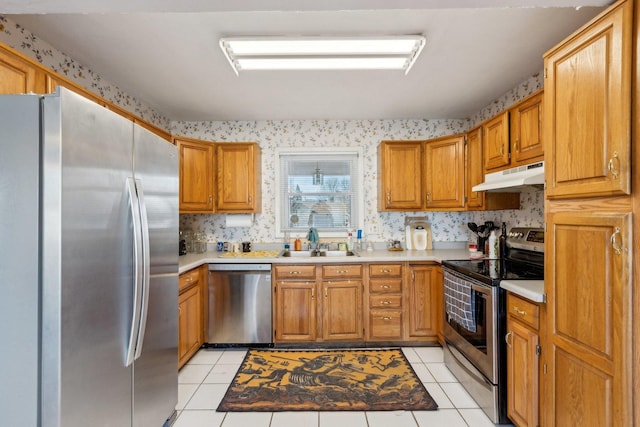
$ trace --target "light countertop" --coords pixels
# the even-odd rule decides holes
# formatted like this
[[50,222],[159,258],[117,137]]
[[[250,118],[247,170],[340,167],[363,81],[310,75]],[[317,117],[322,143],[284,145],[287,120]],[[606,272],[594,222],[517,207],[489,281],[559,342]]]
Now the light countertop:
[[385,250],[363,251],[358,252],[359,256],[343,257],[293,257],[295,258],[273,256],[259,257],[249,257],[245,256],[231,257],[223,252],[210,251],[199,254],[191,253],[179,257],[179,274],[204,264],[215,263],[260,263],[277,264],[352,263],[423,261],[432,261],[440,263],[444,260],[469,259],[469,250],[465,249],[441,249],[418,251],[420,250],[406,250],[394,252]]
[[542,303],[546,301],[546,297],[544,289],[544,280],[502,280],[500,283],[500,287],[504,289],[534,302]]

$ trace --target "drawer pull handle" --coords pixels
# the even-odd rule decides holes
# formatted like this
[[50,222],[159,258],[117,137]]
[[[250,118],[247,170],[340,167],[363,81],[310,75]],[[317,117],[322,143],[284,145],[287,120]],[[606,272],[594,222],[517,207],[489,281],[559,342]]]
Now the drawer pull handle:
[[348,270],[338,270],[337,273],[340,274],[348,273]]
[[187,277],[186,280],[186,282],[192,282],[193,280],[193,278],[191,277]]
[[391,273],[391,270],[387,269],[382,269],[381,272],[384,273]]
[[520,315],[522,316],[526,316],[526,311],[521,310],[516,306],[514,306],[514,312],[515,312]]
[[384,316],[380,318],[382,319],[380,320],[388,321],[392,320],[392,318],[388,316]]
[[509,339],[512,334],[512,333],[510,330],[505,336],[505,341],[508,347],[511,348],[512,346],[512,344]]
[[384,289],[389,289],[392,287],[389,285],[381,285],[381,288]]
[[289,274],[292,275],[298,275],[301,273],[298,271],[290,271]]
[[387,305],[391,304],[391,302],[387,300],[379,302],[383,305]]

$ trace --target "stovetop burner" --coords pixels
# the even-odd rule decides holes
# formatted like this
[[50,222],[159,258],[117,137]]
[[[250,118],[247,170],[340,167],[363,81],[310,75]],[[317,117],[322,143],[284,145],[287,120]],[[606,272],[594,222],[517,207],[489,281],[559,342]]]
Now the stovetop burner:
[[459,260],[443,261],[443,265],[464,275],[470,276],[484,283],[494,286],[498,286],[501,280],[542,280],[544,276],[544,230],[537,228],[525,228],[521,227],[512,229],[507,236],[507,257],[499,259]]
[[500,281],[508,279],[513,280],[542,280],[544,276],[544,266],[506,259],[484,259],[482,260],[459,260],[443,261],[443,265],[452,269],[460,273],[474,278],[484,283],[494,286],[498,286]]

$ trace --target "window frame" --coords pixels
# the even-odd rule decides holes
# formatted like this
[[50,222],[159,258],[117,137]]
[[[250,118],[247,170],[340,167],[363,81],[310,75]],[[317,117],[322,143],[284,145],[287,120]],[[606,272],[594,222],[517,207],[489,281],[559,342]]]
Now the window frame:
[[[283,196],[282,178],[281,173],[282,169],[281,160],[282,156],[309,155],[325,155],[329,154],[342,155],[356,155],[357,170],[356,181],[353,191],[355,202],[355,208],[357,215],[357,224],[352,222],[351,227],[352,230],[363,229],[364,221],[364,150],[360,147],[292,147],[290,148],[277,148],[275,152],[275,182],[276,186],[275,205],[275,232],[276,238],[283,238],[285,234],[282,227],[283,214],[282,210]],[[348,231],[322,231],[320,238],[331,237],[345,237]],[[288,231],[292,238],[305,233],[301,230],[299,231]]]

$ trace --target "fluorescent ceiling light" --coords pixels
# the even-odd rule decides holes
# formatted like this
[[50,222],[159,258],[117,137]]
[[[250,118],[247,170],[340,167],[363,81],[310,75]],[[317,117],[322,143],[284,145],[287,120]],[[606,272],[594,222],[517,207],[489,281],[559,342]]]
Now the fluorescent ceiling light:
[[396,70],[404,70],[407,74],[425,44],[424,36],[390,36],[388,37],[333,37],[329,38],[311,37],[298,38],[268,37],[248,38],[250,37],[224,38],[220,39],[220,46],[236,73],[247,70],[355,70],[359,69]]

